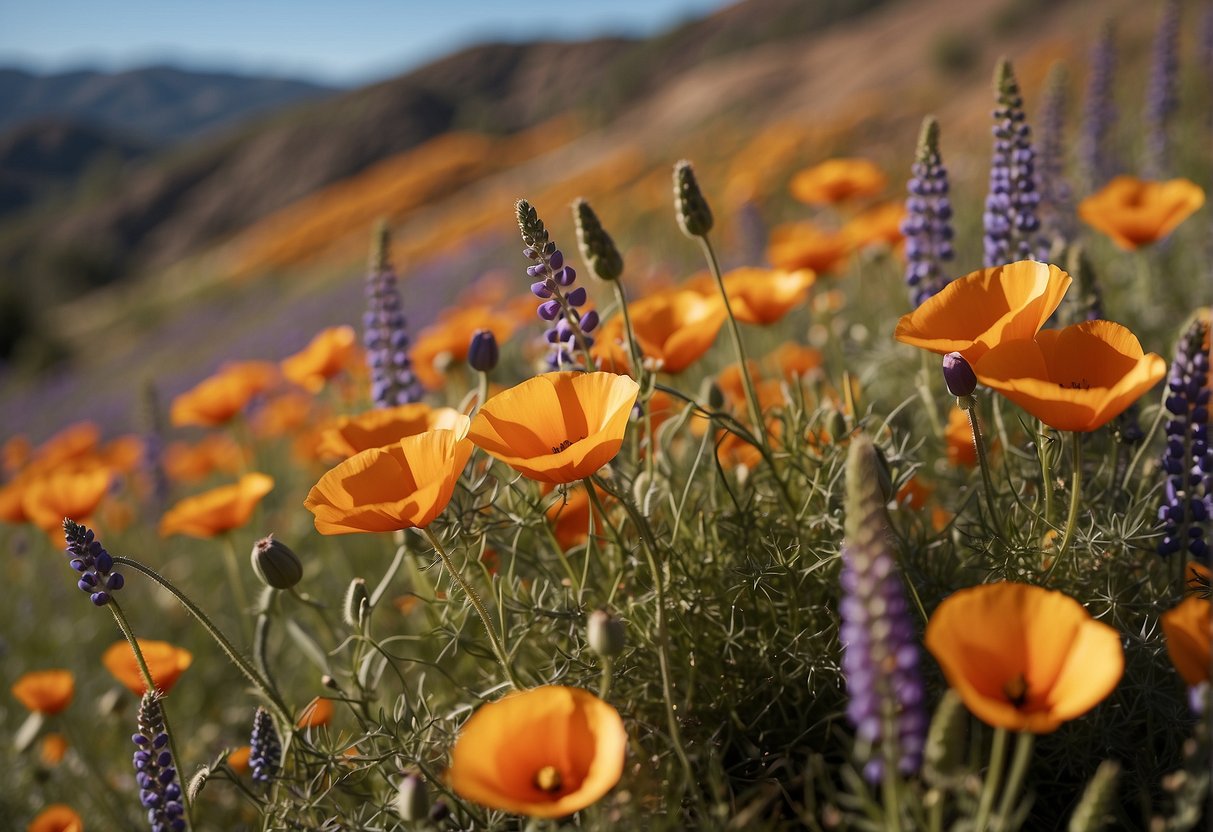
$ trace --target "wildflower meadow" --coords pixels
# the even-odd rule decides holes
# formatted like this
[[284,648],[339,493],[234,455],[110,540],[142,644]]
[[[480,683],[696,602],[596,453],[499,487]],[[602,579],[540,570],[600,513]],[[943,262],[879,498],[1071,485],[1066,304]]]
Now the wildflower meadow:
[[[307,332],[304,350],[227,362],[180,395],[133,402],[147,429],[115,436],[76,411],[38,437],[4,436],[0,531],[9,589],[0,610],[6,687],[0,707],[0,829],[54,832],[112,830],[968,830],[1201,830],[1213,819],[1210,570],[1213,458],[1208,439],[1213,278],[1208,208],[1213,64],[1185,34],[1213,7],[1158,2],[1149,78],[1131,85],[1118,73],[1120,30],[1091,25],[1088,62],[1024,90],[1012,56],[990,67],[989,166],[980,172],[949,168],[949,122],[923,112],[917,140],[888,150],[899,168],[841,152],[779,174],[780,202],[734,210],[712,165],[683,160],[659,170],[659,198],[643,221],[610,222],[593,187],[551,203],[524,192],[484,210],[517,241],[435,317],[423,314],[391,223],[358,222],[369,266],[343,283],[364,314]],[[634,253],[630,235],[665,239],[670,263]]]

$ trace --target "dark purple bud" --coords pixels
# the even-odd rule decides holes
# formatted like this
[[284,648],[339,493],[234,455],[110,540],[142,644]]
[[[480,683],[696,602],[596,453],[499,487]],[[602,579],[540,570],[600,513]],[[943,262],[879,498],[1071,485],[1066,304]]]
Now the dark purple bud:
[[944,356],[942,363],[942,369],[946,385],[950,393],[958,398],[972,395],[977,385],[977,379],[973,370],[965,358],[958,352],[953,352]]
[[499,349],[497,341],[492,331],[485,329],[479,329],[474,332],[471,340],[467,356],[468,364],[474,369],[480,372],[491,372],[496,366],[499,359]]

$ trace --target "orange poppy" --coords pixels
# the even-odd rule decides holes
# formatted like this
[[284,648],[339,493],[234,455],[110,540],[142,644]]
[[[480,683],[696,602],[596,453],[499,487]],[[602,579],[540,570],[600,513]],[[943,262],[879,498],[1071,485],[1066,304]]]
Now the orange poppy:
[[808,222],[780,224],[771,230],[766,251],[767,260],[776,268],[791,271],[807,269],[821,275],[832,271],[844,261],[854,248],[851,239],[844,233],[828,231]]
[[812,205],[819,204],[834,205],[851,199],[877,195],[886,188],[886,176],[872,161],[860,158],[834,158],[798,172],[791,179],[789,190],[793,197],[803,203]]
[[393,445],[403,438],[438,428],[453,430],[460,424],[462,414],[451,408],[433,408],[423,403],[411,403],[394,407],[373,409],[351,417],[342,417],[323,431],[321,442],[321,454],[333,458],[349,458],[362,451]]
[[113,477],[112,471],[108,467],[95,463],[82,462],[62,465],[50,471],[35,475],[26,481],[22,494],[22,511],[27,518],[49,534],[55,534],[66,517],[83,523],[87,521],[107,494]]
[[1124,250],[1134,250],[1167,237],[1180,224],[1203,205],[1205,198],[1203,190],[1197,184],[1185,179],[1175,179],[1163,182],[1141,180],[1131,176],[1122,175],[1114,178],[1102,189],[1083,200],[1078,207],[1078,213],[1084,222],[1111,238],[1118,247]]
[[178,427],[194,425],[207,427],[225,424],[242,411],[255,396],[272,386],[278,378],[278,369],[276,365],[264,362],[243,362],[226,366],[217,373],[174,399],[171,405],[170,416],[172,425]]
[[49,715],[56,714],[66,709],[71,702],[74,694],[74,677],[70,670],[54,669],[48,670],[27,672],[12,685],[11,692],[29,711]]
[[332,720],[334,709],[332,700],[324,697],[316,697],[303,707],[297,722],[297,728],[310,728],[328,725]]
[[275,480],[262,473],[253,472],[243,475],[238,482],[210,490],[184,499],[173,506],[162,516],[159,527],[159,535],[163,537],[179,534],[205,539],[239,528],[246,524],[262,498],[272,490]]
[[226,761],[227,765],[239,774],[246,774],[250,769],[251,747],[247,745],[232,750],[227,756]]
[[815,348],[804,346],[791,342],[784,342],[767,357],[777,367],[784,378],[789,381],[793,381],[797,378],[806,378],[815,370],[821,366],[823,359],[822,353]]
[[1021,583],[999,582],[957,591],[940,603],[927,624],[924,643],[940,665],[947,680],[973,714],[990,726],[1035,733],[1051,733],[1065,722],[1086,713],[1110,694],[1123,675],[1124,659],[1119,634],[1113,628],[1093,619],[1079,602],[1059,592]]
[[23,496],[28,478],[19,476],[0,487],[0,521],[13,524],[27,523],[28,518],[23,507]]
[[974,467],[977,463],[977,455],[970,422],[966,412],[960,408],[954,406],[950,411],[945,433],[947,458],[950,464],[966,467]]
[[98,452],[97,461],[117,472],[124,474],[131,474],[140,468],[146,458],[146,445],[142,438],[133,434],[128,434],[114,439],[106,443]]
[[254,434],[260,438],[273,438],[292,433],[307,425],[312,416],[315,400],[307,394],[298,392],[289,392],[272,397],[254,410],[250,422]]
[[1213,635],[1213,619],[1211,615],[1211,603],[1208,598],[1190,597],[1162,615],[1160,619],[1165,636],[1168,653],[1177,671],[1187,685],[1193,686],[1210,681],[1211,651],[1211,639]]
[[33,447],[28,437],[22,433],[10,437],[0,447],[0,464],[6,472],[15,473],[25,466],[33,456]]
[[84,421],[71,424],[58,432],[34,450],[30,465],[41,471],[56,467],[62,463],[82,457],[92,453],[96,450],[100,440],[100,429],[95,423]]
[[[150,674],[158,690],[165,694],[169,693],[183,672],[191,665],[193,657],[190,652],[164,641],[137,639],[139,646]],[[119,682],[137,696],[142,696],[147,690],[133,651],[128,642],[124,640],[113,643],[102,655],[102,663]]]
[[27,828],[26,832],[83,832],[84,826],[81,817],[71,808],[64,804],[52,804],[39,813],[31,822]]
[[363,532],[381,532],[426,527],[444,510],[451,498],[457,481],[472,451],[472,445],[467,439],[469,419],[460,415],[452,429],[436,429],[400,439],[396,444],[362,451],[328,471],[310,491],[303,505],[314,514],[316,530],[325,535]]
[[204,479],[216,471],[236,472],[244,463],[245,456],[238,443],[226,433],[211,434],[192,444],[180,441],[171,443],[166,447],[162,459],[162,465],[168,478],[175,482],[194,482]]
[[632,376],[631,357],[626,339],[624,321],[621,315],[615,315],[599,327],[595,334],[595,342],[591,349],[591,355],[600,371]]
[[621,446],[629,417],[639,391],[639,385],[629,377],[608,373],[553,372],[534,377],[487,400],[472,423],[469,437],[481,448],[529,478],[553,484],[563,484],[587,477],[614,458]]
[[[439,322],[426,328],[417,334],[411,352],[412,366],[418,378],[427,389],[436,390],[442,386],[445,379],[442,369],[450,361],[465,362],[473,333],[481,329],[490,330],[499,342],[504,343],[510,336],[515,328],[514,321],[510,316],[487,305],[476,305],[451,311],[441,316]],[[533,317],[533,308],[529,308],[529,319]]]
[[[552,526],[556,540],[563,549],[567,550],[586,542],[589,538],[589,525],[592,510],[596,534],[601,535],[603,528],[603,520],[594,509],[588,493],[583,484],[571,484],[567,489],[564,499],[558,499],[547,508],[545,515]],[[605,501],[607,494],[595,486],[595,491],[601,501]],[[544,493],[550,493],[554,486],[545,485]]]
[[926,484],[918,476],[912,476],[898,491],[895,497],[895,503],[915,511],[921,511],[926,505],[933,492],[933,488]]
[[1185,586],[1189,592],[1202,593],[1207,597],[1210,591],[1211,581],[1211,571],[1207,566],[1197,561],[1189,561],[1185,571]]
[[56,766],[61,763],[68,750],[68,741],[62,733],[48,733],[43,738],[40,744],[39,753],[40,760],[44,766],[51,767]]
[[572,814],[596,802],[615,786],[622,774],[628,737],[619,714],[608,704],[582,689],[550,685],[514,693],[481,707],[462,727],[452,750],[447,782],[461,797],[495,809],[538,818],[557,818]]
[[746,267],[733,270],[722,276],[734,316],[740,322],[762,325],[768,325],[779,321],[793,308],[806,300],[809,289],[816,282],[816,274],[808,269],[790,271]]
[[1140,344],[1131,331],[1114,322],[1097,320],[1073,325],[1061,330],[1041,330],[1033,340],[1003,342],[983,355],[972,367],[980,381],[1010,399],[1046,424],[1059,430],[1086,432],[1096,430],[1121,413],[1162,378],[1166,371],[1166,362],[1156,354],[1144,354]]
[[981,270],[950,282],[946,287],[899,320],[895,333],[896,340],[943,355],[956,351],[972,364],[994,346],[1008,341],[1032,339],[1060,304],[1071,282],[1069,275],[1053,265],[1028,260]]
[[705,296],[693,290],[676,290],[656,294],[631,304],[629,308],[634,333],[641,351],[645,356],[658,362],[661,370],[671,374],[679,373],[697,360],[710,349],[727,316],[723,302],[718,296]]
[[859,248],[880,245],[892,247],[901,242],[904,236],[901,227],[906,215],[905,204],[899,201],[882,203],[859,214],[848,222],[841,233],[850,240],[852,247]]
[[325,329],[315,336],[304,349],[282,360],[279,365],[283,376],[292,383],[314,393],[323,389],[326,381],[343,371],[357,355],[357,335],[351,326],[338,326]]

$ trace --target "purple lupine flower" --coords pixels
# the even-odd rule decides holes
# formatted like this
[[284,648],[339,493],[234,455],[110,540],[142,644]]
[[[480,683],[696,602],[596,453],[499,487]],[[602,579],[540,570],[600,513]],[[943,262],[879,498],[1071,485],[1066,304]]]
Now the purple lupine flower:
[[864,767],[864,776],[872,783],[881,780],[887,764],[895,764],[902,775],[915,774],[921,766],[928,725],[917,635],[888,537],[888,523],[881,488],[876,451],[867,435],[854,436],[848,454],[846,480],[846,537],[842,549],[840,620],[839,638],[843,648],[842,664],[849,697],[847,714],[860,742],[873,750]]
[[113,559],[97,539],[92,530],[65,517],[63,524],[67,550],[72,568],[80,574],[78,585],[81,590],[88,593],[93,603],[98,606],[104,606],[110,602],[112,594],[124,586],[124,577],[113,569]]
[[1066,153],[1064,134],[1064,123],[1067,98],[1068,75],[1064,66],[1058,63],[1050,70],[1040,111],[1039,166],[1040,215],[1043,235],[1050,249],[1068,244],[1074,237],[1074,212],[1071,189],[1065,175]]
[[264,708],[258,707],[254,717],[253,726],[250,739],[250,755],[249,759],[252,779],[262,783],[269,783],[280,769],[281,745],[272,717]]
[[953,244],[952,209],[950,202],[948,176],[939,152],[939,128],[935,117],[928,116],[923,121],[911,178],[907,185],[906,215],[901,228],[906,240],[906,281],[910,289],[911,302],[916,307],[942,289],[948,281],[945,264],[949,264],[954,256]]
[[1166,444],[1161,463],[1165,475],[1164,494],[1158,515],[1163,528],[1163,536],[1158,548],[1160,555],[1189,554],[1198,561],[1207,562],[1209,557],[1208,534],[1209,519],[1213,511],[1213,459],[1208,440],[1210,391],[1209,384],[1209,351],[1210,322],[1208,317],[1198,316],[1188,327],[1179,341],[1168,379],[1168,394],[1164,405],[1171,416],[1166,423]]
[[984,265],[990,267],[1027,259],[1043,260],[1046,255],[1037,212],[1040,196],[1036,186],[1035,155],[1019,89],[1010,61],[1004,58],[999,62],[995,76],[997,106],[994,110],[994,149],[984,213]]
[[152,832],[179,832],[186,828],[180,787],[177,781],[177,774],[169,744],[169,736],[165,729],[160,693],[153,691],[143,695],[138,714],[138,732],[131,737],[137,747],[133,759],[141,802],[146,810]]
[[1144,169],[1149,177],[1157,179],[1165,178],[1169,165],[1169,127],[1178,106],[1179,38],[1180,13],[1178,0],[1165,0],[1152,51],[1150,75],[1144,112],[1146,135],[1146,156]]
[[1112,146],[1113,130],[1117,116],[1114,100],[1114,77],[1116,56],[1113,25],[1108,21],[1101,26],[1096,40],[1091,49],[1089,75],[1084,106],[1083,130],[1080,145],[1080,153],[1089,191],[1095,191],[1102,187],[1116,172]]
[[550,239],[545,226],[532,205],[527,200],[517,200],[516,215],[522,239],[526,247],[522,252],[533,264],[527,268],[527,273],[534,281],[531,286],[532,293],[541,300],[537,310],[539,317],[550,324],[544,335],[551,348],[547,361],[552,369],[581,366],[573,356],[580,351],[584,358],[595,341],[589,334],[599,323],[598,313],[593,310],[583,313],[577,309],[586,303],[587,295],[584,287],[573,288],[576,278],[574,267],[565,264],[563,254]]
[[366,285],[367,310],[364,316],[364,344],[371,375],[371,397],[376,408],[387,408],[418,401],[423,397],[423,388],[413,372],[409,355],[409,339],[395,272],[390,262],[390,236],[384,226],[380,230]]

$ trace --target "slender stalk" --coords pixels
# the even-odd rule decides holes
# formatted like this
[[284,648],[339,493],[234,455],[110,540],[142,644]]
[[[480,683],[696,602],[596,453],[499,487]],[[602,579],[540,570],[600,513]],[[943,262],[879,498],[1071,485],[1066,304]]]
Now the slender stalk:
[[1054,497],[1051,468],[1049,461],[1049,455],[1047,437],[1045,433],[1045,428],[1042,423],[1037,440],[1037,450],[1042,479],[1042,489],[1045,503],[1044,512],[1044,518],[1046,525],[1052,525],[1052,521],[1054,509]]
[[982,476],[985,491],[988,513],[991,519],[991,525],[995,528],[1001,528],[997,521],[998,513],[996,495],[991,474],[990,465],[977,411],[977,402],[975,396],[956,397],[958,406],[965,410],[970,424],[974,446]]
[[765,424],[750,373],[740,330],[731,307],[718,262],[709,238],[706,234],[697,238],[702,248],[710,270],[715,280],[725,307],[730,331],[740,366],[741,375],[751,419],[762,443],[766,447],[768,440]]
[[407,544],[407,539],[403,534],[398,532],[396,538],[398,545],[392,561],[374,591],[369,597],[369,605],[373,610],[378,604],[403,563],[408,549]]
[[938,410],[936,398],[931,389],[930,380],[932,373],[929,362],[929,353],[922,351],[921,358],[921,366],[917,376],[917,390],[923,403],[933,434],[938,438],[943,438],[945,431]]
[[[115,620],[132,649],[147,692],[159,690],[151,674],[136,637],[118,601],[111,597],[108,605]],[[168,735],[170,751],[180,776],[182,771],[183,759],[178,750],[175,739],[175,735],[170,726],[167,708],[161,703],[161,710],[164,732]],[[188,826],[193,828],[192,803],[186,789],[181,789],[181,799]],[[116,563],[122,558],[114,558]]]
[[1018,733],[1014,750],[1010,772],[1007,781],[1007,785],[999,802],[997,828],[1001,830],[1008,828],[1008,820],[1024,781],[1031,760],[1034,743],[1034,734],[1026,731]]
[[608,700],[612,682],[613,660],[609,657],[603,657],[601,660],[602,669],[598,697],[604,701]]
[[454,581],[458,584],[469,599],[483,623],[493,650],[512,687],[521,690],[521,685],[515,675],[511,665],[486,609],[478,594],[462,576],[437,537],[427,528],[417,529],[431,544]]
[[228,581],[237,600],[242,627],[246,626],[244,622],[244,617],[250,609],[250,601],[245,587],[241,577],[239,559],[232,536],[228,533],[223,535],[225,557],[224,562]]
[[621,280],[616,279],[612,283],[616,298],[624,324],[624,330],[628,345],[629,353],[632,363],[632,367],[636,380],[640,383],[643,370],[643,357],[635,335],[625,294]]
[[989,770],[984,780],[977,813],[973,828],[975,832],[985,832],[996,793],[1001,780],[1005,761],[1005,752],[1007,741],[1007,729],[999,727],[995,731],[992,744]]
[[273,690],[280,695],[270,671],[268,653],[268,640],[273,611],[276,606],[278,590],[267,586],[263,591],[258,606],[258,613],[254,630],[253,649],[253,661],[258,670]]
[[472,416],[481,408],[488,397],[489,383],[488,373],[481,371],[477,371],[477,398],[475,407],[472,412]]
[[1082,432],[1072,432],[1072,469],[1071,491],[1066,523],[1062,541],[1055,558],[1045,575],[1045,582],[1049,579],[1068,551],[1076,529],[1080,505],[1082,477]]
[[[1139,447],[1128,466],[1122,480],[1122,487],[1127,494],[1129,484],[1135,480],[1135,473],[1138,467],[1147,451],[1153,448],[1153,439],[1167,413],[1165,405],[1165,398],[1170,392],[1168,386],[1164,385],[1163,390],[1164,403],[1160,403],[1159,408],[1149,429],[1141,440]],[[1145,483],[1145,478],[1139,482],[1139,494],[1141,485]]]
[[264,679],[261,675],[202,610],[168,580],[150,568],[137,561],[116,555],[112,560],[118,564],[126,565],[154,580],[173,595],[202,626],[221,648],[232,662],[261,692],[276,712],[283,724],[290,726],[294,724],[289,711],[268,680]]

